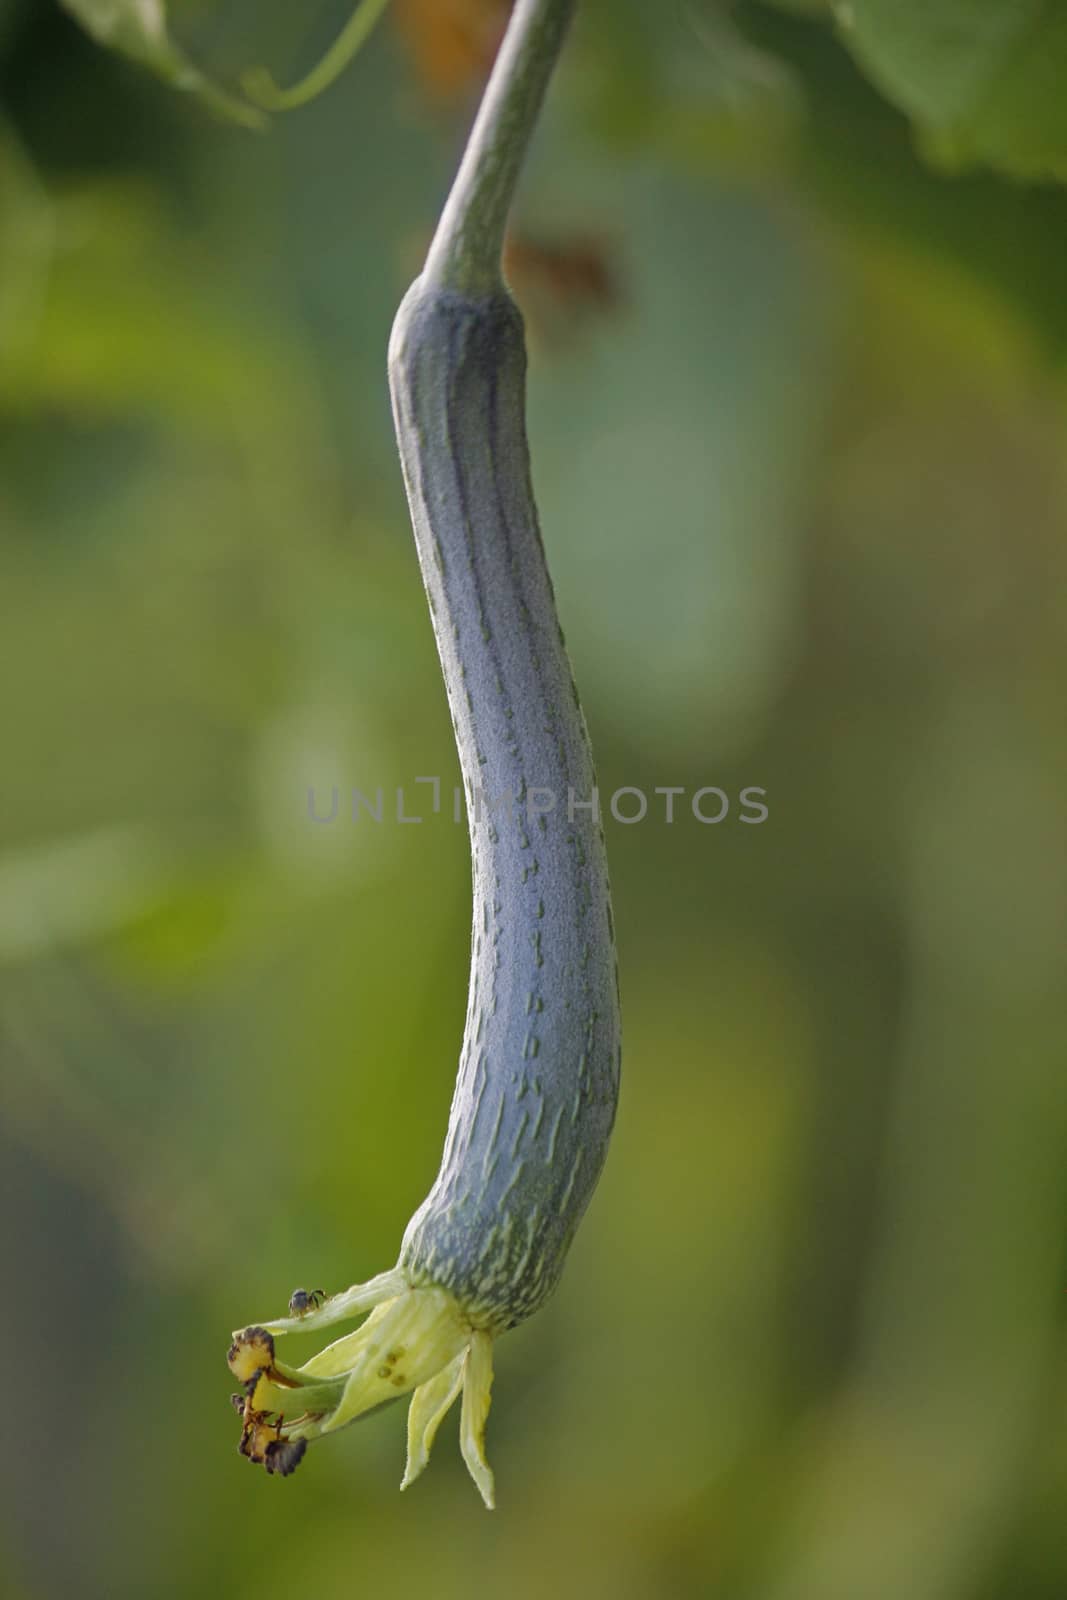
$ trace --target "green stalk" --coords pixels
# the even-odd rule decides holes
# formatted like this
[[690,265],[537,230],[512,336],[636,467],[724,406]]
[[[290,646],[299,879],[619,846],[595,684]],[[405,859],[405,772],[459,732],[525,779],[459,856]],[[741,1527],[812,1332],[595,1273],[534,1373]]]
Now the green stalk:
[[503,286],[501,262],[506,223],[519,174],[551,76],[575,8],[575,0],[517,0],[455,180],[433,240],[421,281],[472,296],[483,295]]

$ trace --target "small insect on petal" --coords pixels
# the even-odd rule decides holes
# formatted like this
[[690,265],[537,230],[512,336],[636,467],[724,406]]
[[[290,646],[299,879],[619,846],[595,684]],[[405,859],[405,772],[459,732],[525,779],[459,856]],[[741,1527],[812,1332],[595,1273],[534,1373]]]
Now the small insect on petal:
[[320,1288],[309,1291],[301,1287],[294,1290],[289,1300],[288,1308],[291,1316],[302,1317],[312,1310],[318,1309],[325,1298],[325,1292]]

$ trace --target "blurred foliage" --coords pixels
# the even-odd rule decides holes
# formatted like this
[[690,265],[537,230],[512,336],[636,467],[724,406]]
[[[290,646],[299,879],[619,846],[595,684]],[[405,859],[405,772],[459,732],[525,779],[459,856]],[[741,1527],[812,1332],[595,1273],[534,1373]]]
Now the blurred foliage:
[[[487,1518],[447,1437],[424,1481],[400,1498],[404,1420],[395,1408],[350,1430],[283,1484],[237,1457],[223,1357],[231,1325],[278,1311],[297,1282],[336,1288],[386,1267],[437,1166],[466,1000],[470,862],[449,808],[418,826],[309,820],[307,792],[406,787],[426,773],[457,781],[450,730],[395,461],[383,365],[390,318],[430,236],[484,63],[493,0],[469,0],[467,45],[424,0],[403,0],[337,89],[255,138],[95,47],[57,5],[1,0],[0,157],[0,1126],[7,1394],[0,1508],[5,1595],[142,1597],[415,1594],[776,1600],[1063,1600],[1067,1446],[1065,974],[1067,581],[1062,191],[926,166],[906,120],[867,84],[821,6],[587,0],[531,163],[509,259],[530,327],[533,454],[548,551],[606,793],[622,785],[766,786],[766,825],[674,823],[609,824],[627,1035],[623,1101],[609,1165],[553,1305],[501,1344],[490,1436],[501,1509]],[[262,60],[282,82],[299,77],[344,25],[348,1],[188,0],[171,8],[174,40],[217,83]],[[854,3],[857,38],[877,8]]]
[[[925,149],[939,161],[955,165],[980,162],[1027,178],[1067,178],[1067,111],[1061,89],[1067,62],[1067,14],[1038,0],[769,0],[787,11],[835,18],[856,59],[889,98],[916,119]],[[60,0],[99,42],[141,63],[178,88],[193,91],[219,114],[254,127],[260,124],[256,109],[207,78],[169,37],[165,0]],[[489,63],[506,9],[505,0],[395,0],[399,21],[426,81],[449,92]],[[780,65],[750,50],[723,0],[686,0],[689,21],[709,46],[705,70],[718,74],[717,98],[736,105],[749,91],[782,90]],[[291,109],[329,84],[365,40],[387,0],[357,0],[346,23],[300,92],[280,95],[262,69],[245,70],[241,80],[257,104],[273,110]],[[639,32],[653,41],[663,19],[651,11]]]
[[863,66],[890,98],[913,116],[926,135],[931,150],[951,162],[980,161],[1024,177],[1067,177],[1067,108],[1061,88],[1067,68],[1067,15],[1062,8],[1028,0],[843,0],[836,8],[845,38]]

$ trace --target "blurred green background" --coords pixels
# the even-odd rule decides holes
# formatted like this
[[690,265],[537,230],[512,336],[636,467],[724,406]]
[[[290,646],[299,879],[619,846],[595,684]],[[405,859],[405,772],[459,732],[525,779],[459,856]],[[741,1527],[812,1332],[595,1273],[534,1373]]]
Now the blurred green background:
[[[395,1406],[314,1449],[291,1481],[269,1479],[239,1458],[224,1358],[230,1327],[279,1313],[295,1284],[336,1289],[386,1268],[437,1167],[465,1007],[470,871],[463,827],[309,821],[306,793],[457,779],[450,730],[392,442],[383,360],[392,314],[425,249],[470,114],[489,3],[398,5],[338,87],[261,136],[232,126],[95,46],[48,0],[0,3],[0,707],[0,1145],[4,1294],[0,1535],[3,1596],[499,1596],[635,1600],[1060,1600],[1067,1591],[1067,1095],[1064,1072],[1067,869],[1066,196],[1051,186],[930,170],[814,8],[588,1],[551,100],[516,219],[514,280],[531,328],[531,440],[548,552],[604,787],[766,787],[768,822],[609,824],[624,1005],[624,1095],[607,1170],[552,1306],[500,1344],[489,1441],[501,1509],[484,1513],[446,1423],[427,1476],[401,1498],[404,1414]],[[328,42],[348,9],[332,0],[189,0],[173,18],[189,50],[222,81],[260,60],[291,78]]]

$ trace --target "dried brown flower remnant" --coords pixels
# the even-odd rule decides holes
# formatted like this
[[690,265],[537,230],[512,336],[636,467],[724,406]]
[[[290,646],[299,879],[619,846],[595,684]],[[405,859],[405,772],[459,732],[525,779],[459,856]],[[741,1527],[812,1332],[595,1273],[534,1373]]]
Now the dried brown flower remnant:
[[506,0],[394,0],[395,19],[420,79],[430,93],[441,98],[454,98],[470,92],[487,76],[503,34],[510,8]]
[[268,1474],[286,1477],[294,1472],[302,1459],[307,1447],[307,1442],[305,1438],[273,1440],[266,1447],[265,1460],[264,1465]]
[[245,1385],[265,1371],[270,1371],[273,1366],[275,1353],[273,1338],[264,1328],[252,1326],[235,1335],[227,1356],[227,1361],[231,1372],[238,1381]]
[[[460,1437],[463,1456],[487,1506],[493,1503],[493,1476],[485,1457],[484,1435],[492,1379],[491,1334],[472,1325],[450,1294],[438,1288],[412,1287],[403,1272],[396,1269],[295,1316],[277,1320],[269,1330],[258,1324],[236,1333],[227,1358],[230,1369],[243,1384],[244,1394],[231,1397],[243,1420],[239,1452],[271,1474],[289,1476],[302,1459],[308,1441],[331,1432],[400,1394],[410,1393],[406,1487],[424,1471],[440,1421],[462,1392],[463,1398]],[[370,1311],[360,1327],[323,1348],[299,1369],[288,1366],[276,1359],[273,1335],[321,1326]]]

